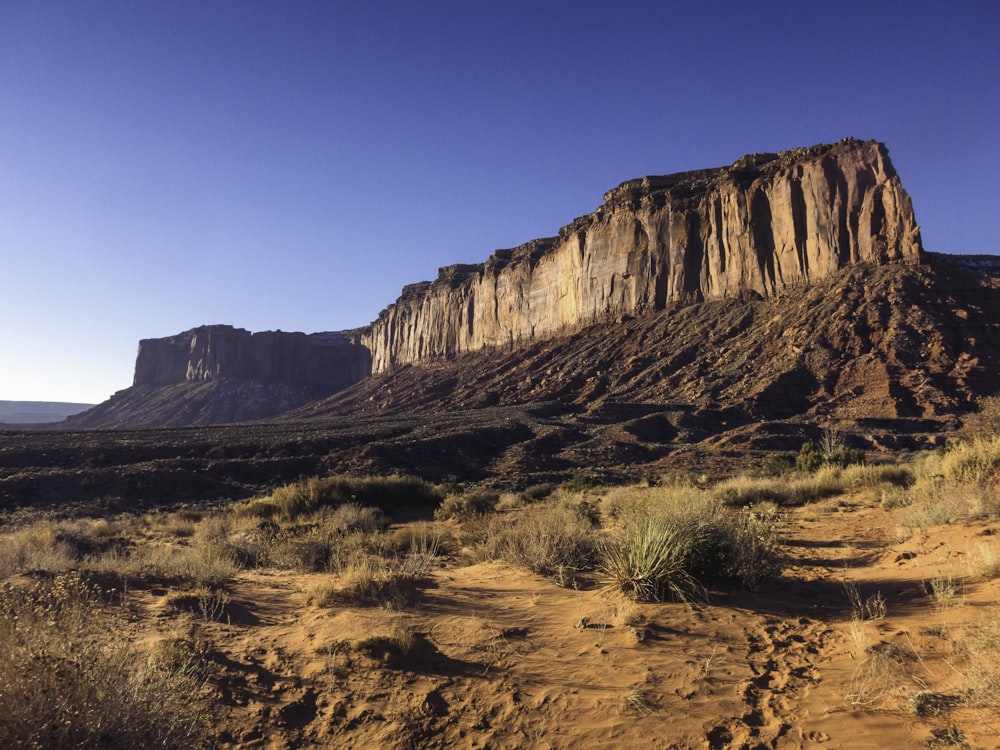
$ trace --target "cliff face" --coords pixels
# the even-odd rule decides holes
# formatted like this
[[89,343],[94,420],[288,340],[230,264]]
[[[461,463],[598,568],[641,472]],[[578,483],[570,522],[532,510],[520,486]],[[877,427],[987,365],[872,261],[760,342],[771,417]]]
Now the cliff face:
[[181,383],[193,383],[230,378],[334,390],[353,384],[371,372],[369,351],[347,335],[340,333],[303,334],[267,331],[256,333],[223,325],[199,327],[171,337],[140,341],[136,362],[134,386],[163,386]]
[[838,144],[744,157],[729,167],[628,181],[606,194],[603,206],[563,228],[558,237],[534,241],[512,250],[498,251],[483,264],[445,267],[436,281],[406,286],[401,297],[381,313],[361,340],[370,349],[373,372],[390,371],[394,366],[484,348],[527,342],[609,315],[634,314],[700,300],[772,296],[852,264],[920,263],[922,247],[912,207],[882,143],[846,139]]

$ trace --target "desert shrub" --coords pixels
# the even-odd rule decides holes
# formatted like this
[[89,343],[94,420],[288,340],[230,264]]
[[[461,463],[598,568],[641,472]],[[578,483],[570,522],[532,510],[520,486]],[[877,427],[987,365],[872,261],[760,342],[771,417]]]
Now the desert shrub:
[[[959,443],[939,457],[936,465],[946,482],[984,486],[1000,481],[1000,437]],[[928,469],[935,468],[931,465]]]
[[[621,523],[612,539],[605,547],[601,566],[610,584],[628,594],[643,598],[689,599],[702,590],[702,582],[737,582],[753,590],[781,573],[776,507],[765,504],[733,511],[726,507],[722,496],[690,486],[675,485],[670,487],[633,490],[630,495],[619,496],[615,515]],[[661,575],[664,582],[656,583]]]
[[0,693],[0,747],[142,748],[189,748],[206,746],[210,715],[208,704],[199,697],[201,684],[189,671],[148,657],[132,647],[122,634],[127,626],[120,616],[105,610],[97,592],[85,584],[79,576],[70,573],[20,589],[8,584],[0,588]]
[[794,470],[797,464],[797,454],[791,451],[784,451],[767,456],[760,468],[760,472],[761,476],[768,477],[780,477]]
[[438,525],[429,523],[419,523],[400,528],[393,536],[393,542],[399,552],[404,555],[403,562],[404,572],[412,577],[421,579],[427,576],[438,565],[437,561],[438,557],[454,550],[454,539],[448,530]]
[[363,533],[372,533],[385,530],[389,524],[388,519],[380,509],[371,507],[365,507],[353,502],[349,502],[337,507],[324,522],[325,525],[344,533],[358,532]]
[[442,502],[440,506],[434,513],[435,518],[439,520],[446,520],[451,519],[464,520],[491,512],[496,508],[500,498],[498,493],[485,490],[474,490],[457,494],[448,495]]
[[715,485],[710,491],[714,498],[729,506],[742,507],[763,502],[773,502],[779,504],[787,504],[792,496],[789,490],[791,479],[778,479],[771,477],[753,477],[746,475],[740,475],[722,481]]
[[865,487],[874,488],[882,488],[886,485],[899,488],[906,488],[914,482],[914,473],[911,467],[904,464],[887,464],[854,464],[844,467],[840,475],[840,479],[845,487],[856,489]]
[[970,440],[988,441],[996,437],[1000,437],[1000,394],[980,399],[979,404],[979,410],[965,419],[964,432]]
[[97,553],[128,547],[129,543],[126,537],[126,521],[118,519],[114,520],[107,519],[81,518],[81,519],[58,521],[51,526],[57,539],[70,547],[74,556],[78,559]]
[[396,558],[385,558],[368,553],[359,553],[344,564],[339,573],[339,586],[333,600],[338,599],[367,604],[402,603],[406,601],[424,577],[406,569],[402,561]]
[[576,573],[593,568],[597,558],[597,539],[593,521],[576,505],[564,503],[545,506],[532,506],[515,515],[489,519],[475,554],[481,559],[499,559],[543,575],[551,576],[562,585],[570,583]]
[[542,483],[529,486],[522,491],[521,495],[526,503],[531,503],[538,502],[547,498],[552,494],[555,488],[551,483]]
[[229,618],[230,612],[231,598],[224,590],[201,585],[194,588],[169,593],[166,598],[166,604],[178,612],[190,612],[199,616],[206,621],[225,621]]
[[390,664],[397,664],[413,654],[419,642],[418,636],[412,628],[401,620],[397,619],[386,628],[384,633],[374,634],[359,641],[354,646],[356,650],[374,659]]
[[823,463],[823,456],[815,448],[811,441],[803,444],[796,458],[795,467],[798,471],[805,473],[809,473],[817,470]]
[[196,544],[225,544],[229,541],[232,530],[232,517],[226,513],[213,513],[202,518],[197,524],[193,535]]
[[154,582],[178,583],[187,582],[219,588],[229,581],[241,567],[231,546],[205,544],[191,547],[149,545],[123,550],[115,550],[86,560],[81,566],[82,571],[113,577],[126,584],[146,584]]
[[783,505],[801,505],[845,492],[845,483],[842,469],[836,465],[826,464],[811,473],[798,476],[794,475],[782,478],[754,477],[743,475],[719,482],[710,491],[711,495],[726,505],[742,507],[767,502]]
[[767,505],[756,508],[745,508],[730,517],[728,524],[723,523],[721,533],[717,533],[718,567],[719,577],[737,580],[747,589],[756,590],[762,585],[779,577],[783,566],[781,557],[776,508]]
[[915,479],[909,491],[911,499],[911,522],[915,525],[946,523],[961,519],[997,517],[1000,513],[1000,437],[956,443],[943,451],[922,454],[915,463]]
[[6,577],[17,572],[34,571],[50,573],[58,573],[68,571],[77,564],[78,558],[71,544],[58,538],[52,525],[44,523],[37,523],[11,532],[0,534],[0,577]]
[[600,567],[607,583],[627,595],[643,601],[686,601],[700,594],[701,587],[690,571],[692,554],[701,539],[697,529],[680,524],[674,525],[659,522],[651,518],[643,518],[627,524],[619,531],[617,538],[604,547]]
[[441,500],[441,494],[430,484],[417,478],[400,476],[380,477],[363,477],[336,476],[323,478],[314,477],[279,487],[267,496],[253,500],[243,506],[239,512],[263,518],[274,518],[288,523],[315,513],[322,508],[335,507],[349,503],[372,506],[387,510],[394,508],[437,505]]
[[599,476],[586,472],[577,472],[569,481],[564,484],[564,488],[567,492],[576,493],[580,493],[600,487],[605,484]]

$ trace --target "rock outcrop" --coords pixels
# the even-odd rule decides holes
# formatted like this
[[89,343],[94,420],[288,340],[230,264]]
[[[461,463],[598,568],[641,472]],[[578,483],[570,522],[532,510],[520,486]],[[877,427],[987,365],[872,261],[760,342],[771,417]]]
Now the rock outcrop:
[[[848,267],[922,263],[921,239],[910,202],[881,142],[846,139],[835,144],[743,157],[730,166],[627,181],[605,194],[602,206],[562,228],[557,237],[537,239],[513,249],[497,251],[483,263],[442,267],[436,280],[410,285],[369,327],[357,331],[314,334],[248,331],[227,326],[204,326],[170,337],[140,341],[133,385],[107,403],[69,421],[76,425],[206,424],[268,418],[309,404],[346,389],[374,374],[393,373],[402,365],[432,362],[478,351],[522,349],[603,321],[617,322],[608,335],[623,335],[621,321],[698,302],[766,300],[798,288],[811,287]],[[587,372],[578,372],[572,382],[587,382]]]
[[835,144],[744,157],[729,167],[627,181],[604,195],[603,206],[563,228],[557,237],[532,241],[515,249],[497,251],[484,264],[443,267],[436,281],[406,286],[401,297],[381,313],[362,339],[371,351],[373,372],[391,371],[395,366],[487,348],[522,344],[601,319],[664,309],[674,305],[705,300],[771,297],[789,288],[825,278],[835,270],[852,264],[920,263],[922,247],[911,204],[890,161],[884,144],[847,139]]
[[336,390],[351,385],[370,373],[371,365],[368,349],[360,345],[352,335],[340,332],[307,334],[270,331],[253,333],[224,324],[196,328],[171,337],[139,341],[133,386],[163,386],[181,383],[196,383],[227,378]]

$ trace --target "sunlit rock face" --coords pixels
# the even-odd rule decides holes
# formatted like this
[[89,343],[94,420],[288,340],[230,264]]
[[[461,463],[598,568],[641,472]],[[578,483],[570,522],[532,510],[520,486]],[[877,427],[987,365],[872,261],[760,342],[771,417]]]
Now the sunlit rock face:
[[162,386],[186,382],[191,383],[230,378],[332,389],[344,388],[368,375],[371,371],[369,351],[348,334],[338,333],[305,334],[270,331],[254,333],[224,324],[198,327],[171,337],[140,341],[136,362],[134,385]]
[[920,263],[922,248],[911,202],[891,164],[886,147],[878,142],[846,139],[836,144],[795,149],[777,154],[752,154],[727,167],[631,180],[606,193],[602,207],[564,227],[556,238],[538,239],[514,249],[497,251],[484,264],[443,267],[437,280],[405,287],[401,297],[381,313],[361,339],[370,351],[373,372],[387,371],[398,365],[490,347],[505,347],[551,335],[587,323],[710,299],[768,297],[824,277],[839,268],[854,264]]

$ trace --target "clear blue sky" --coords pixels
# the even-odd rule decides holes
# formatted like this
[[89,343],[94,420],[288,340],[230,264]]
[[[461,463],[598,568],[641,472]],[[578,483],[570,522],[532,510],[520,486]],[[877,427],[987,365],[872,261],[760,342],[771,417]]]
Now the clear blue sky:
[[629,178],[730,163],[745,153],[834,141],[848,135],[884,141],[912,198],[928,250],[1000,253],[1000,4],[991,2],[629,2],[483,0],[368,2],[162,0],[1,0],[0,16],[0,398],[97,402],[130,385],[137,341],[221,322],[255,330],[337,330],[366,325],[410,283],[435,277],[439,265],[482,261],[494,250],[548,235],[599,205],[604,191]]

